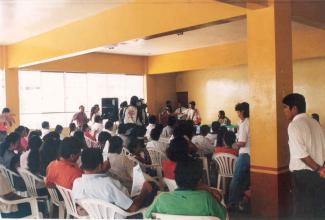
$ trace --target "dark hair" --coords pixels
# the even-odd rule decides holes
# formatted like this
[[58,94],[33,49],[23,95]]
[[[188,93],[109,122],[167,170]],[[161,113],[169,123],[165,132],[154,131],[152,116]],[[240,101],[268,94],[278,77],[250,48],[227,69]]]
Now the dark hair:
[[156,124],[157,120],[157,119],[155,115],[150,115],[148,118],[148,122],[151,124]]
[[80,153],[82,147],[80,141],[73,137],[68,137],[64,138],[60,145],[59,151],[59,155],[65,159],[70,159],[68,158],[72,155],[76,155]]
[[73,136],[75,138],[80,142],[83,149],[86,148],[87,148],[87,146],[83,132],[78,130],[78,131],[75,132]]
[[177,118],[176,117],[171,115],[172,116],[168,116],[168,120],[167,125],[170,126],[174,126],[176,124],[177,120]]
[[224,135],[224,141],[226,145],[227,146],[231,148],[233,147],[231,146],[235,143],[236,139],[236,136],[234,132],[232,131],[226,131]]
[[105,129],[109,130],[114,127],[112,126],[114,125],[112,121],[108,120],[105,124]]
[[23,134],[24,131],[25,133],[26,129],[24,126],[18,126],[15,130],[14,132],[18,133],[20,136]]
[[187,159],[189,160],[181,161],[177,162],[176,167],[174,172],[175,174],[175,180],[179,188],[187,189],[191,189],[194,190],[197,186],[203,174],[203,170],[202,161],[197,159],[191,158]]
[[312,118],[319,122],[319,114],[315,113],[312,113],[311,116]]
[[21,138],[19,134],[15,132],[10,133],[7,137],[6,137],[4,142],[1,145],[0,152],[0,156],[3,156],[6,150],[9,148],[11,144],[15,144],[18,141],[20,141],[20,137]]
[[131,106],[135,106],[136,108],[137,104],[137,103],[139,100],[137,96],[132,96],[130,100],[130,104]]
[[247,102],[244,102],[236,104],[235,109],[235,111],[238,111],[243,113],[243,117],[245,118],[249,118],[249,104]]
[[220,110],[219,113],[220,116],[225,116],[225,112],[222,110]]
[[34,136],[36,136],[41,137],[42,135],[42,134],[41,130],[35,130],[31,131],[28,137],[28,141]]
[[217,121],[213,121],[211,127],[212,125],[211,129],[212,128],[213,133],[217,133],[220,127],[220,123]]
[[30,129],[28,127],[24,126],[26,134],[28,135],[30,131]]
[[63,129],[64,128],[60,125],[56,125],[55,129],[55,133],[56,131],[58,134],[62,134],[61,133]]
[[135,137],[131,137],[133,138],[130,138],[129,142],[128,147],[127,147],[129,151],[133,154],[137,153],[136,152],[136,148],[140,147],[141,148],[145,148],[144,140],[143,139],[139,139]]
[[100,115],[96,115],[94,119],[95,124],[96,123],[98,123],[102,122],[102,119]]
[[103,163],[103,156],[101,150],[97,148],[86,148],[88,149],[84,149],[81,155],[82,169],[89,170],[94,170],[98,167],[97,166]]
[[192,101],[188,103],[193,106],[194,108],[196,104],[195,101]]
[[123,101],[120,105],[120,108],[123,108],[128,106],[127,101]]
[[28,153],[27,161],[28,167],[31,172],[35,174],[39,173],[40,169],[40,154],[39,149],[42,144],[42,141],[40,137],[38,136],[32,136],[29,141],[28,144],[30,151],[29,155]]
[[123,140],[118,136],[114,136],[109,140],[109,144],[110,143],[108,152],[111,153],[115,153],[120,154],[122,150],[123,146]]
[[203,125],[200,127],[200,131],[201,135],[206,136],[210,131],[210,127],[207,125]]
[[87,130],[85,129],[90,129],[87,123],[84,123],[82,126],[82,130],[83,132]]
[[306,104],[305,97],[303,95],[296,93],[292,93],[290,94],[289,94],[283,98],[282,103],[288,106],[289,106],[290,111],[295,105],[299,113],[305,113],[306,111]]
[[158,141],[160,137],[162,131],[159,129],[155,128],[151,130],[150,134],[150,138],[153,140]]
[[125,133],[127,129],[126,128],[126,124],[119,124],[118,129],[118,134],[125,134]]
[[40,149],[41,165],[41,175],[45,176],[46,174],[46,169],[48,165],[51,161],[55,160],[58,158],[58,154],[60,143],[60,138],[59,134],[53,131],[54,132],[50,132],[43,137],[43,139],[44,143],[42,145]]
[[178,137],[171,140],[170,145],[166,150],[166,154],[168,158],[169,159],[174,162],[178,162],[180,161],[187,160],[189,156],[188,155],[189,151],[188,142],[182,137]]
[[215,145],[220,146],[224,146],[224,136],[227,131],[227,128],[225,126],[221,126],[218,131],[217,134],[218,134],[217,137],[217,144]]
[[10,111],[10,109],[6,107],[4,109],[3,107],[2,113],[9,113]]
[[68,133],[72,133],[71,132],[76,130],[76,126],[75,123],[71,123],[70,122],[69,127],[70,132]]
[[98,138],[98,143],[99,143],[103,145],[107,142],[106,141],[110,140],[112,136],[111,135],[110,133],[103,131],[99,133]]
[[43,121],[41,125],[43,129],[48,129],[49,127],[49,122],[47,121]]

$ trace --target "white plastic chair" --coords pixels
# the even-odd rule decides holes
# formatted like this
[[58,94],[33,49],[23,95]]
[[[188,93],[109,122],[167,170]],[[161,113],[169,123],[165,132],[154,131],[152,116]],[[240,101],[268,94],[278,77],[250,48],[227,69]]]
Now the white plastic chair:
[[[43,217],[41,213],[39,212],[36,198],[31,197],[29,198],[25,198],[14,200],[7,200],[1,197],[0,198],[0,204],[11,205],[16,205],[24,203],[29,203],[29,204],[31,208],[31,215],[23,217],[23,218],[30,219],[39,219]],[[0,214],[0,219],[1,217],[1,212]]]
[[66,217],[67,219],[71,217],[69,216],[72,216],[76,218],[80,218],[85,219],[90,217],[87,215],[81,216],[83,215],[78,214],[77,207],[77,206],[72,196],[72,192],[71,190],[58,185],[56,186],[62,196],[64,200],[64,205],[65,203],[67,213]]
[[44,185],[45,188],[45,183],[43,179],[39,177],[38,177],[29,171],[25,169],[21,168],[17,168],[18,173],[20,174],[24,181],[27,189],[27,192],[28,196],[33,197],[34,197],[38,200],[46,203],[47,209],[50,213],[50,207],[49,200],[48,196],[39,196],[37,192],[37,188],[36,185],[39,184]]
[[58,208],[59,212],[58,217],[59,219],[63,219],[65,216],[65,209],[64,202],[62,201],[60,201],[58,193],[55,188],[47,188],[48,191],[50,196],[51,206],[50,216],[53,218],[53,205],[56,205]]
[[158,181],[159,182],[161,181],[162,177],[162,167],[158,164],[151,164],[153,165],[144,164],[137,160],[134,156],[130,155],[127,155],[129,156],[125,156],[134,163],[134,165],[135,165],[139,164],[141,168],[143,171],[147,168],[150,168],[156,170]]
[[160,165],[161,168],[162,166],[162,160],[166,159],[166,155],[162,152],[158,150],[151,148],[147,148],[148,151],[151,159],[152,164],[155,165]]
[[27,197],[27,191],[17,191],[15,188],[14,178],[19,179],[23,178],[16,173],[6,168],[5,166],[1,165],[0,166],[0,173],[4,176],[5,176],[8,181],[10,184],[12,190],[16,193],[21,196]]
[[132,155],[128,149],[124,147],[123,146],[121,153],[121,155],[127,156],[131,156]]
[[167,178],[164,177],[163,180],[167,186],[170,192],[175,191],[173,190],[177,189],[177,185],[175,180]]
[[213,216],[194,216],[176,215],[165,214],[157,213],[153,213],[152,215],[155,219],[164,220],[220,220],[220,218]]
[[214,154],[212,158],[217,163],[218,167],[218,181],[217,188],[220,189],[221,179],[222,176],[223,180],[223,191],[226,192],[225,180],[225,178],[232,178],[233,176],[234,171],[236,162],[237,161],[237,157],[231,154],[225,153],[217,153],[219,154]]
[[78,200],[78,203],[86,210],[89,215],[90,219],[108,219],[123,218],[135,215],[141,213],[143,213],[144,209],[140,209],[139,211],[130,213],[123,210],[117,206],[113,204],[101,200],[95,199],[81,199],[83,200]]
[[210,187],[210,177],[208,162],[207,157],[200,157],[199,158],[202,162],[203,166],[203,170],[206,174],[208,187],[209,185]]

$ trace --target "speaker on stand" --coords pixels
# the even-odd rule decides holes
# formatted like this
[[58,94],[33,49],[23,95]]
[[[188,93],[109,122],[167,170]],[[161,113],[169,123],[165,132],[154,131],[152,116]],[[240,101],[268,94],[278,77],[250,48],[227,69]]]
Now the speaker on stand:
[[113,122],[118,121],[118,98],[102,98],[102,118],[104,119],[108,119]]

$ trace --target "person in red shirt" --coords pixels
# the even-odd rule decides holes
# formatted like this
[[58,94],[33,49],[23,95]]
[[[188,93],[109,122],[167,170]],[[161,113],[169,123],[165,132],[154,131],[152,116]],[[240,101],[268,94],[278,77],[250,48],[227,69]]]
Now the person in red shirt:
[[71,124],[74,120],[75,121],[77,122],[77,126],[81,129],[83,125],[84,124],[88,122],[88,120],[87,116],[84,111],[85,111],[85,107],[83,105],[79,106],[79,108],[80,111],[74,114],[72,119],[71,122]]
[[90,139],[96,142],[97,141],[95,135],[97,134],[93,135],[90,133],[90,128],[86,122],[84,125],[83,123],[82,130],[85,137]]
[[76,163],[80,155],[81,151],[81,144],[78,140],[73,137],[66,137],[61,143],[59,150],[59,159],[51,162],[48,166],[46,172],[46,183],[45,181],[47,187],[54,187],[55,185],[59,185],[69,189],[72,189],[73,184],[74,180],[82,175],[82,171]]
[[219,140],[219,135],[223,140],[224,146],[217,146],[214,151],[216,154],[221,153],[228,153],[233,155],[238,156],[238,150],[233,148],[232,147],[236,140],[236,136],[234,132],[225,130],[227,131],[223,132],[221,132],[218,134],[218,138]]

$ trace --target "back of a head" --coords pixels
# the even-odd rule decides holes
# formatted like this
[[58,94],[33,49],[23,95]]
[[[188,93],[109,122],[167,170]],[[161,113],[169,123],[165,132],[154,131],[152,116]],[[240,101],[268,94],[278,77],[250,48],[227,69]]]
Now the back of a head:
[[25,132],[26,128],[25,130],[25,127],[20,125],[21,126],[18,126],[15,130],[15,132],[21,135]]
[[120,154],[122,150],[123,146],[123,140],[118,136],[113,136],[109,141],[109,153],[115,153]]
[[88,149],[84,149],[81,155],[82,169],[87,170],[94,170],[98,167],[97,166],[103,163],[103,158],[101,150],[97,148],[86,148]]
[[10,113],[10,109],[6,107],[4,109],[3,107],[2,113]]
[[75,131],[76,130],[76,126],[75,123],[70,123],[69,126],[70,131]]
[[42,132],[39,130],[35,130],[31,131],[28,137],[28,141],[34,136],[42,137],[40,136],[42,136]]
[[206,136],[209,132],[210,131],[210,127],[207,125],[202,125],[200,128],[200,132],[202,136]]
[[161,130],[156,128],[155,128],[151,130],[150,135],[151,139],[157,141],[159,140],[161,134]]
[[47,121],[43,121],[41,125],[43,129],[49,129],[49,122]]
[[97,115],[96,115],[94,119],[94,122],[97,123],[101,123],[102,121],[102,120],[101,116]]
[[82,131],[84,132],[88,130],[89,128],[88,124],[86,123],[84,123],[82,127]]
[[40,137],[35,135],[33,135],[29,140],[28,145],[30,150],[33,151],[38,151],[43,142],[42,141]]
[[220,127],[220,123],[217,121],[213,121],[211,127],[212,125],[212,131],[215,133],[217,133]]
[[4,143],[2,144],[1,145],[0,152],[0,156],[3,156],[5,152],[10,146],[12,144],[16,143],[21,139],[20,134],[16,133],[17,132],[13,132],[9,134],[5,139]]
[[175,180],[179,188],[195,190],[203,174],[203,168],[202,163],[203,162],[198,159],[190,158],[189,159],[185,161],[181,161],[176,164],[176,167],[174,172],[175,174]]
[[217,146],[224,146],[224,136],[227,131],[227,128],[225,126],[221,126],[218,131],[217,134],[218,134],[217,139]]
[[291,93],[283,98],[282,103],[290,107],[290,111],[295,105],[299,113],[305,113],[306,111],[306,104],[305,97],[303,95],[296,93]]
[[30,153],[29,153],[27,158],[27,162],[29,169],[32,173],[38,173],[40,169],[40,154],[39,149],[42,144],[42,141],[40,137],[38,136],[34,136],[30,138],[28,145],[30,149]]
[[61,125],[56,125],[55,129],[55,133],[56,132],[60,134],[62,132],[63,128]]
[[156,124],[157,120],[156,116],[154,115],[150,115],[148,119],[148,122],[151,124]]
[[235,109],[235,111],[243,112],[244,119],[245,118],[249,118],[249,104],[247,102],[244,102],[236,104]]
[[68,137],[64,138],[60,145],[59,154],[59,155],[65,159],[70,159],[68,158],[72,155],[76,155],[80,153],[82,147],[80,141],[73,137]]
[[123,101],[120,105],[121,108],[127,107],[128,103],[127,105],[127,101]]
[[125,134],[126,130],[126,125],[124,124],[119,124],[118,129],[118,134]]
[[167,125],[170,126],[174,126],[176,124],[177,120],[177,118],[176,117],[171,115],[171,116],[168,117],[168,120]]
[[236,140],[236,136],[234,132],[232,131],[226,131],[224,135],[224,141],[227,146],[231,148],[233,144],[234,144]]
[[177,137],[173,139],[172,139],[169,146],[166,150],[166,154],[168,158],[169,159],[174,162],[178,162],[180,161],[187,160],[189,156],[188,154],[189,152],[189,148],[187,140],[186,141],[184,137]]
[[139,100],[137,96],[132,96],[130,100],[130,105],[135,106],[137,106],[137,103]]
[[221,117],[225,117],[225,112],[222,110],[219,111],[219,116]]
[[112,129],[114,124],[113,123],[112,121],[108,120],[105,124],[105,129],[107,130],[111,130]]
[[107,140],[108,141],[112,137],[110,133],[103,131],[99,133],[98,138],[98,142],[102,144],[105,144]]

